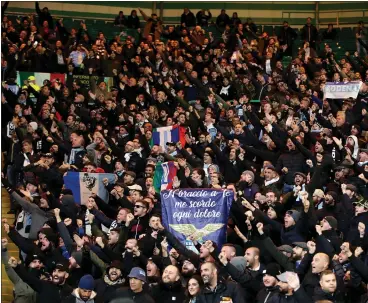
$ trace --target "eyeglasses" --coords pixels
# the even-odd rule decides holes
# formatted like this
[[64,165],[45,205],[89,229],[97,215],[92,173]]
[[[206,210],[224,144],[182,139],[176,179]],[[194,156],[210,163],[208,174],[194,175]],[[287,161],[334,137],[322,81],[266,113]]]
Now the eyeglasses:
[[134,208],[147,208],[145,206],[141,205],[134,205]]

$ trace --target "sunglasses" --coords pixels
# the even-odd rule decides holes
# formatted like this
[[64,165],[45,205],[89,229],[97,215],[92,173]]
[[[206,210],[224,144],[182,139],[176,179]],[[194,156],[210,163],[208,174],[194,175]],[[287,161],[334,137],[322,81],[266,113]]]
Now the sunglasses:
[[145,206],[141,205],[134,205],[134,208],[139,208],[137,209],[142,208],[147,208]]

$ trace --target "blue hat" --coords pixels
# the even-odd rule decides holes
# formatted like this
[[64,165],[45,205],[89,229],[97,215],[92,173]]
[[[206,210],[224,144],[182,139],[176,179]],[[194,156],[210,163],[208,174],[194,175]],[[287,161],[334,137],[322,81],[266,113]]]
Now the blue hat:
[[135,278],[144,282],[146,282],[146,275],[144,270],[138,267],[134,267],[133,269],[132,267],[130,274],[127,276],[130,278]]
[[93,276],[88,274],[89,275],[85,275],[80,279],[78,287],[81,289],[88,290],[93,290],[95,286],[95,282]]

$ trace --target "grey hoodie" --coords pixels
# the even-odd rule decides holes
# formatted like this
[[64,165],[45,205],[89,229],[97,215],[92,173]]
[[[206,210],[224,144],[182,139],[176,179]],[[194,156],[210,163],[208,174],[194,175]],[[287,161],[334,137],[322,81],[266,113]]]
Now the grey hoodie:
[[70,297],[65,300],[64,302],[69,303],[95,303],[96,292],[94,291],[92,291],[90,298],[86,301],[82,300],[79,295],[79,288],[75,288]]

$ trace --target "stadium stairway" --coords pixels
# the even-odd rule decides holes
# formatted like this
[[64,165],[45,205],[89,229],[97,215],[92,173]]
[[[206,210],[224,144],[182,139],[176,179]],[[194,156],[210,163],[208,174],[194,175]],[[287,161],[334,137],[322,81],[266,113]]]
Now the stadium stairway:
[[[11,303],[13,300],[13,283],[9,279],[5,271],[4,265],[2,263],[1,270],[2,275],[1,278],[1,302],[6,303]],[[2,202],[1,207],[2,219],[7,219],[9,224],[13,224],[14,220],[14,214],[6,214],[10,209],[10,200],[9,195],[5,189],[1,187],[1,200]],[[9,238],[8,239],[9,243],[8,248],[9,255],[19,259],[19,252],[18,248],[15,244],[11,242]],[[5,237],[3,229],[2,231],[2,237]]]

